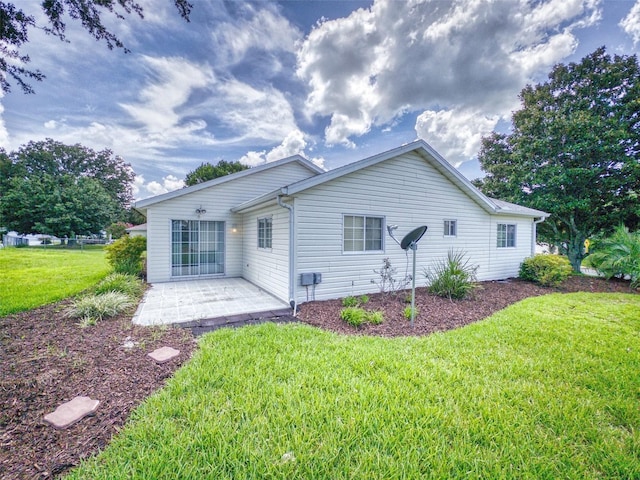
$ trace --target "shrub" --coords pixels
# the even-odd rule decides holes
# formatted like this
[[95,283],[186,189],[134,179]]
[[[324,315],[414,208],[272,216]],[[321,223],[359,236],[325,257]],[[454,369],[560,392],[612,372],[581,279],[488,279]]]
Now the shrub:
[[586,259],[586,263],[594,268],[608,279],[614,277],[624,278],[629,277],[631,281],[631,287],[636,288],[640,287],[640,231],[635,232],[631,232],[623,225],[619,225],[611,236],[595,242],[592,248],[592,252]]
[[366,322],[367,312],[363,309],[358,307],[352,306],[341,309],[340,318],[350,325],[355,327],[359,327]]
[[354,307],[358,306],[358,301],[355,297],[351,296],[348,296],[344,298],[343,297],[342,304],[344,307]]
[[113,267],[115,272],[133,275],[140,275],[143,270],[143,264],[142,255],[146,248],[146,238],[141,236],[132,237],[124,236],[105,248],[107,259]]
[[478,266],[471,265],[469,259],[465,259],[465,252],[459,251],[449,250],[447,254],[447,258],[439,260],[432,266],[423,271],[428,283],[429,292],[441,297],[452,299],[460,299],[464,298],[475,288],[476,274]]
[[379,325],[383,323],[384,321],[384,316],[383,312],[379,311],[370,311],[372,312],[367,312],[366,321],[371,324],[374,325]]
[[144,290],[144,286],[142,281],[137,276],[120,273],[111,273],[94,288],[94,293],[97,295],[103,294],[109,292],[118,292],[126,294],[133,298],[136,298],[141,296]]
[[110,292],[98,295],[90,295],[77,299],[67,311],[67,316],[74,318],[82,318],[84,323],[89,324],[93,321],[97,321],[120,314],[135,304],[133,300],[128,295],[118,292]]
[[[409,320],[411,319],[412,315],[412,307],[410,306],[406,306],[403,312],[405,318]],[[419,310],[416,306],[414,309],[415,311],[414,318],[418,316],[419,312]]]
[[371,282],[379,286],[381,293],[389,293],[393,295],[402,290],[408,285],[411,280],[411,275],[407,275],[402,279],[396,279],[397,269],[391,265],[389,258],[384,258],[382,268],[378,270],[374,269],[374,273],[379,274],[379,280],[372,279]]
[[106,229],[107,234],[111,235],[111,238],[115,240],[121,238],[126,235],[126,229],[131,227],[133,225],[128,223],[120,221],[121,222],[116,222],[109,225]]
[[359,298],[359,303],[363,305],[369,302],[369,297],[366,295],[361,295]]
[[550,254],[538,254],[524,260],[520,266],[519,275],[521,279],[534,282],[544,286],[556,286],[566,279],[572,274],[573,270],[569,261],[566,257]]

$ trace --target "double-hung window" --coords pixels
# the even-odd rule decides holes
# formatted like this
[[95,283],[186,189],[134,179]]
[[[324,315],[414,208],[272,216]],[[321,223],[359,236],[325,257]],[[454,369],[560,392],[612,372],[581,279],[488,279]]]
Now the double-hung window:
[[497,224],[497,248],[507,248],[516,247],[516,224]]
[[344,215],[343,220],[343,252],[358,252],[383,251],[383,228],[384,218],[380,217],[359,215]]
[[444,220],[444,236],[447,237],[456,237],[457,235],[457,221],[455,220]]
[[268,249],[272,248],[272,217],[267,217],[263,218],[258,218],[258,248]]

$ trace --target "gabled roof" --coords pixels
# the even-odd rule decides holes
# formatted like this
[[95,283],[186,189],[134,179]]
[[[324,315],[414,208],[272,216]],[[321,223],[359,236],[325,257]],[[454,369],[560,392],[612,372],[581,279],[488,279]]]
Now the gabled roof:
[[224,183],[236,180],[236,179],[251,175],[289,163],[296,162],[309,170],[315,175],[324,173],[325,171],[300,155],[295,155],[273,162],[267,163],[205,182],[138,201],[134,204],[136,209],[143,210],[152,205],[218,185]]
[[410,152],[415,152],[427,161],[438,171],[464,192],[490,214],[505,214],[532,217],[548,217],[547,213],[492,199],[484,195],[476,188],[463,175],[428,144],[422,140],[419,140],[402,146],[329,171],[325,173],[299,181],[248,201],[231,209],[234,212],[242,212],[262,204],[275,201],[278,196],[289,196],[371,166]]

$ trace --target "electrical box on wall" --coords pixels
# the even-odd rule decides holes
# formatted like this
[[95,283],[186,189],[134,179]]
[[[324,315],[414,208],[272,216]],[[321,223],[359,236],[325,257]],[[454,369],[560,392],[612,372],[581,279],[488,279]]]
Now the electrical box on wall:
[[300,285],[303,286],[313,285],[314,283],[314,274],[312,273],[301,273],[300,276]]
[[300,273],[300,286],[307,286],[311,285],[320,284],[322,280],[322,273]]

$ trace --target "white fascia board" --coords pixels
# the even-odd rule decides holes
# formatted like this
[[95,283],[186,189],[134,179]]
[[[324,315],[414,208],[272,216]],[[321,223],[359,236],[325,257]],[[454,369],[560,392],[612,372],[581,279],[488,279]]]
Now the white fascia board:
[[308,169],[317,176],[326,172],[300,155],[295,155],[274,162],[268,163],[254,167],[192,186],[170,192],[145,199],[136,202],[134,207],[141,210],[145,210],[150,206],[168,200],[228,182],[269,169],[293,162],[297,162]]

